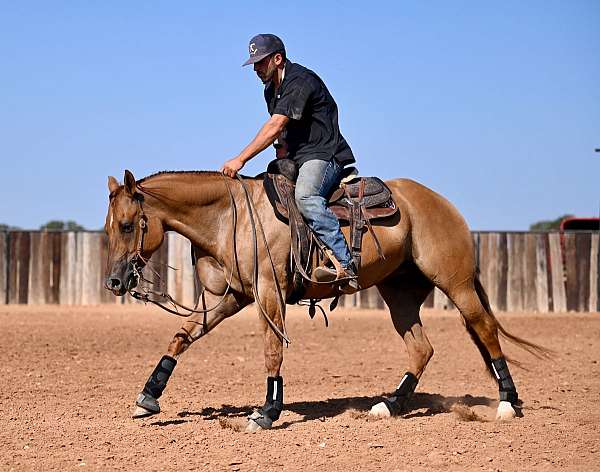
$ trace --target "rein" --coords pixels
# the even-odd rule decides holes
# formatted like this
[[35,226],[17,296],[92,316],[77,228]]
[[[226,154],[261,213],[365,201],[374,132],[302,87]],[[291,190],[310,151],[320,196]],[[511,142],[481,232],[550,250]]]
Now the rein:
[[[288,344],[290,343],[285,326],[285,301],[276,274],[275,268],[263,227],[244,181],[238,174],[237,177],[242,187],[251,222],[253,249],[253,270],[252,283],[253,295],[261,315],[276,335]],[[198,294],[193,309],[179,302],[166,292],[159,292],[143,286],[143,292],[137,291],[132,288],[127,291],[132,297],[145,303],[149,302],[174,315],[182,317],[189,317],[195,314],[206,314],[218,308],[223,303],[231,288],[235,263],[237,259],[236,243],[237,223],[237,208],[234,196],[226,177],[223,177],[229,196],[232,213],[232,226],[233,230],[232,245],[232,263],[225,291],[218,302],[212,308],[206,308],[204,301],[206,288],[198,290],[200,283],[196,269],[194,272],[194,285]],[[282,322],[283,331],[282,332],[266,313],[261,302],[258,287],[259,278],[258,263],[258,242],[256,226],[256,220],[267,252],[276,289],[279,312]],[[151,282],[143,277],[143,267],[138,263],[142,261],[145,265],[149,265],[149,260],[143,257],[142,253],[145,236],[148,230],[147,217],[143,208],[143,198],[137,199],[140,211],[139,227],[136,251],[131,260],[133,274],[136,280],[136,285],[141,281]],[[171,308],[160,301],[151,298],[151,296],[158,297],[169,303]],[[199,302],[202,297],[204,308],[198,309]],[[178,308],[185,309],[187,313],[180,312]],[[206,325],[206,315],[202,324]]]
[[[283,340],[289,345],[290,341],[287,335],[285,323],[285,303],[277,277],[274,265],[262,224],[256,213],[256,210],[245,183],[239,174],[235,174],[240,182],[243,189],[249,213],[251,223],[253,244],[253,280],[252,285],[254,297],[260,313],[267,322],[272,330]],[[274,283],[277,290],[277,298],[280,317],[281,317],[283,333],[268,316],[264,310],[261,303],[258,288],[258,243],[256,233],[256,228],[255,217],[259,224],[259,228],[269,260]]]

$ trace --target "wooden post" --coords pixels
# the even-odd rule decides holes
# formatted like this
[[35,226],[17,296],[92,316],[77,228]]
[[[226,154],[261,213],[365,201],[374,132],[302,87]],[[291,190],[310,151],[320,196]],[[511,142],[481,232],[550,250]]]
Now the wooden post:
[[591,242],[589,263],[590,267],[589,280],[590,289],[589,308],[590,311],[600,311],[598,300],[598,269],[599,247],[599,234],[594,232],[591,236]]
[[86,240],[88,247],[87,257],[89,262],[85,273],[87,280],[86,285],[87,289],[84,304],[99,304],[101,301],[103,288],[102,271],[103,263],[101,250],[102,242],[102,234],[97,232],[85,232]]
[[600,249],[597,248],[600,246],[600,227],[596,237],[592,239],[596,240],[596,250],[597,254],[596,261],[596,311],[600,312]]
[[576,303],[577,307],[576,310],[582,312],[589,311],[592,309],[589,304],[590,292],[590,264],[591,242],[592,238],[590,233],[579,233],[575,234],[576,244],[576,258],[577,288],[578,290]]
[[52,254],[49,260],[50,261],[49,282],[48,290],[46,294],[46,298],[50,304],[58,304],[60,295],[61,264],[62,258],[62,232],[50,233],[49,245]]
[[509,233],[507,236],[507,256],[508,262],[507,267],[508,271],[507,276],[507,309],[510,311],[518,311],[523,310],[523,300],[524,296],[523,291],[524,265],[524,235],[519,233]]
[[474,247],[476,267],[479,268],[480,266],[480,246],[481,240],[480,242],[481,237],[479,232],[472,232],[472,235]]
[[6,232],[0,232],[0,304],[8,304],[8,250],[10,233]]
[[523,280],[523,309],[529,311],[541,311],[538,300],[537,267],[537,234],[527,233],[529,234],[523,234],[524,242],[524,250],[523,259],[524,263]]
[[550,311],[549,300],[548,281],[547,252],[546,248],[547,244],[547,234],[542,233],[533,235],[535,237],[536,265],[535,278],[534,280],[536,288],[537,302],[537,309],[541,312],[546,312]]
[[58,303],[58,288],[60,277],[60,266],[61,246],[60,242],[61,232],[40,231],[40,232],[30,232],[30,261],[28,298],[27,303],[32,304],[47,304]]
[[563,233],[564,251],[564,257],[566,281],[566,306],[568,311],[577,311],[578,307],[578,295],[579,289],[578,285],[577,262],[576,234],[572,233]]
[[84,265],[88,259],[88,255],[85,254],[86,250],[85,238],[83,232],[75,232],[77,250],[76,251],[76,269],[75,276],[76,280],[75,303],[77,305],[82,305],[85,298],[83,292],[85,288],[84,283],[84,275],[85,269]]
[[46,242],[48,233],[45,231],[40,232],[30,232],[30,266],[28,282],[29,289],[27,303],[30,304],[46,304],[45,291],[45,287],[47,279],[48,259],[48,250]]
[[552,293],[553,311],[558,312],[565,312],[567,308],[565,285],[560,237],[560,233],[550,233],[549,236],[550,260],[550,268],[552,284]]
[[497,243],[498,235],[495,233],[480,233],[480,256],[479,260],[480,274],[480,280],[488,296],[493,311],[498,310],[498,272]]
[[501,311],[506,311],[508,305],[507,301],[508,279],[508,258],[507,237],[507,233],[499,233],[497,236],[497,273],[498,277],[497,282],[497,309]]
[[123,297],[117,297],[110,291],[104,287],[105,281],[107,276],[108,240],[107,234],[101,233],[99,243],[99,250],[98,276],[101,284],[100,295],[100,303],[115,304],[123,304]]
[[77,237],[75,232],[70,231],[61,233],[61,268],[59,294],[59,304],[74,305],[77,301]]
[[30,233],[23,231],[11,232],[9,254],[9,258],[8,301],[12,304],[26,304],[28,299],[29,268],[30,254]]

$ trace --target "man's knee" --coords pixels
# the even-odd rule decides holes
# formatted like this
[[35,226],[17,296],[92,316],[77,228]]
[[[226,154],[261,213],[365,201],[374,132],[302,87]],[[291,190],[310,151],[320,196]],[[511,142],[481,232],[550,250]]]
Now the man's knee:
[[317,213],[321,210],[324,205],[324,199],[317,195],[309,195],[296,193],[295,198],[296,204],[301,214],[306,217],[309,215],[313,215]]
[[310,185],[310,182],[307,182],[306,179],[299,178],[296,183],[295,190],[295,195],[294,193],[296,203],[299,207],[304,204],[304,201],[316,194],[316,193],[312,185]]
[[305,215],[310,212],[313,206],[312,197],[311,195],[300,194],[296,191],[295,197],[295,201],[298,208],[301,214]]

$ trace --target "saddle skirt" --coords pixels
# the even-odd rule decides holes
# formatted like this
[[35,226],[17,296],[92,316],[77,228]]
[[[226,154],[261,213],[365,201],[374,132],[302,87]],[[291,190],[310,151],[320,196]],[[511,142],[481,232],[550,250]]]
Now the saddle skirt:
[[[279,220],[289,225],[292,244],[292,272],[294,276],[294,291],[288,298],[288,303],[295,303],[301,299],[306,285],[310,283],[309,275],[311,268],[321,262],[327,249],[310,229],[296,206],[295,197],[295,182],[298,172],[296,164],[288,159],[276,159],[270,163],[263,177],[264,188]],[[363,234],[367,227],[370,231],[380,256],[384,257],[378,241],[372,229],[371,221],[394,216],[398,211],[390,190],[382,180],[376,177],[357,177],[355,168],[346,168],[344,172],[341,185],[330,195],[327,204],[342,225],[350,226],[350,239],[348,243],[357,269],[360,269],[360,254]],[[315,254],[315,246],[321,249],[320,254]]]

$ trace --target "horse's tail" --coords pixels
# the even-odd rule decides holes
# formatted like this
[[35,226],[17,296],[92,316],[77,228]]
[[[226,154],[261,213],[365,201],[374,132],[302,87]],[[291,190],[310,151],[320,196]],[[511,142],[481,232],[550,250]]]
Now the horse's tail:
[[[512,334],[504,328],[495,316],[490,305],[488,296],[479,278],[478,271],[475,276],[474,283],[476,292],[486,312],[492,319],[502,337],[530,353],[536,357],[542,359],[548,359],[555,353],[551,350]],[[487,350],[475,332],[467,326],[467,330],[474,341],[486,363],[488,369],[492,375],[491,366],[491,357]],[[512,363],[520,366],[520,363],[516,360],[506,358]]]

